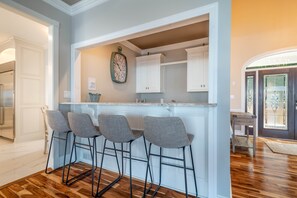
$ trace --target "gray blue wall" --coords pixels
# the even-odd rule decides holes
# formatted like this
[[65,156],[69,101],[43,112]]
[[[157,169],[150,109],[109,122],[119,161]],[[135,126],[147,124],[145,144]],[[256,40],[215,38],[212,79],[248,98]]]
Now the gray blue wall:
[[[229,145],[229,124],[230,72],[230,44],[231,0],[186,0],[128,0],[111,0],[86,12],[77,15],[72,17],[66,15],[40,0],[12,0],[61,23],[60,34],[60,45],[59,49],[60,59],[60,93],[70,89],[70,44],[104,35],[110,33],[131,27],[185,11],[212,3],[219,2],[219,15],[218,62],[220,63],[218,69],[218,119],[217,143],[218,159],[217,169],[218,175],[218,196],[229,197],[230,193],[230,168]],[[2,2],[7,2],[10,0],[0,0]],[[60,101],[64,100],[60,95]]]
[[59,101],[64,102],[63,94],[64,90],[70,90],[70,60],[71,38],[71,16],[70,16],[55,8],[41,0],[0,0],[0,2],[10,5],[10,2],[15,2],[19,4],[43,15],[49,18],[58,22],[60,26],[59,33],[60,38],[59,39],[59,91]]

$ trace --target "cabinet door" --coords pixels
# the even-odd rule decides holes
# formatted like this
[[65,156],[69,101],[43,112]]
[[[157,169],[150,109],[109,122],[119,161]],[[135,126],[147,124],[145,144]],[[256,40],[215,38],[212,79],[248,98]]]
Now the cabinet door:
[[156,57],[158,58],[148,60],[147,65],[147,73],[146,71],[147,77],[147,93],[161,92],[160,91],[160,58]]
[[161,85],[160,80],[161,82],[160,70],[161,54],[153,54],[155,55],[151,55],[139,57],[136,58],[137,65],[136,68],[136,93],[153,93],[160,92],[161,90]]
[[208,91],[208,47],[197,47],[195,48],[187,49],[187,54],[188,52],[187,59],[187,91],[190,92]]
[[136,69],[136,93],[145,93],[147,90],[147,77],[146,72],[147,70],[146,61],[140,58],[137,58],[136,60],[137,64]]
[[203,87],[205,91],[208,91],[208,75],[209,59],[209,52],[207,51],[205,51],[203,55],[204,56],[203,59],[204,60],[203,65],[203,75],[204,87]]

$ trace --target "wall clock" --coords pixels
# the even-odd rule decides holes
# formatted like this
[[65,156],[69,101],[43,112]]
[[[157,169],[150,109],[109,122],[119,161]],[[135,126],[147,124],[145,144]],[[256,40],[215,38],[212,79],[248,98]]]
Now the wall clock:
[[112,81],[118,83],[125,83],[127,79],[128,69],[127,60],[126,56],[122,54],[122,49],[119,45],[118,50],[118,52],[112,52],[110,64],[110,69]]

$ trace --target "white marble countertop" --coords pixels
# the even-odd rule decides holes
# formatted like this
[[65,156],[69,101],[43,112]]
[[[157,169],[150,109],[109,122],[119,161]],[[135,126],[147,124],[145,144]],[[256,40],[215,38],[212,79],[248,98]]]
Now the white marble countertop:
[[218,105],[214,103],[181,103],[177,102],[163,103],[148,103],[150,102],[145,103],[141,103],[125,102],[127,103],[121,102],[117,103],[117,102],[79,102],[64,102],[59,104],[72,105],[93,105],[112,106],[164,106],[183,107],[194,107],[198,106],[211,107],[215,107]]

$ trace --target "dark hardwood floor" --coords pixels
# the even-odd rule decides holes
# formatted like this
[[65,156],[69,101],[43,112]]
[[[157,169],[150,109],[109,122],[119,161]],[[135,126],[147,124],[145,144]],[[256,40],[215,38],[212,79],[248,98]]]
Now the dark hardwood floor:
[[[252,157],[251,150],[237,149],[235,154],[231,153],[231,168],[232,192],[234,198],[258,198],[262,197],[283,198],[288,197],[292,198],[297,197],[297,156],[278,154],[272,152],[265,144],[262,138],[257,138],[257,153],[256,157]],[[86,197],[91,197],[91,181],[90,177],[76,183],[69,187],[61,183],[61,170],[48,175],[43,172],[40,172],[2,187],[0,187],[0,198],[5,197],[10,198],[21,197],[25,198],[48,197],[55,197],[64,198],[69,197],[73,198]],[[125,177],[102,197],[108,198],[120,198],[129,197],[129,179]],[[184,197],[184,194],[161,187],[157,197]],[[143,182],[138,180],[133,180],[133,197],[141,197],[143,190]],[[102,187],[117,176],[114,173],[104,170]],[[79,163],[75,167],[75,173],[78,173],[90,167],[89,165]]]
[[256,157],[253,158],[251,151],[236,149],[236,153],[231,153],[231,168],[232,190],[234,198],[257,198],[264,197],[283,198],[288,197],[293,198],[297,198],[297,156],[280,154],[273,153],[264,142],[264,138],[257,138],[257,148]]
[[[7,198],[14,198],[18,197],[27,198],[33,198],[42,197],[47,198],[49,197],[70,198],[91,197],[91,177],[88,177],[74,184],[69,187],[61,183],[61,178],[62,170],[59,170],[51,174],[46,175],[43,171],[32,175],[9,184],[2,187],[0,187],[0,198],[6,197]],[[128,177],[124,177],[116,184],[110,190],[105,193],[102,197],[107,198],[125,198],[130,196],[129,191],[129,181]],[[166,198],[173,197],[177,198],[186,197],[182,193],[165,188],[161,187],[156,197],[162,197]],[[143,187],[144,183],[138,180],[133,180],[133,197],[142,197],[143,191]],[[103,170],[103,182],[102,187],[100,183],[100,187],[101,189],[107,185],[107,184],[118,176],[114,173],[109,171]],[[80,163],[75,165],[74,173],[76,174],[88,169],[91,166],[84,164]],[[98,169],[95,174],[98,175]],[[155,189],[156,185],[152,187]],[[149,194],[147,197],[151,197]],[[97,182],[97,176],[96,179]]]

